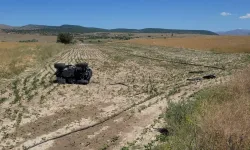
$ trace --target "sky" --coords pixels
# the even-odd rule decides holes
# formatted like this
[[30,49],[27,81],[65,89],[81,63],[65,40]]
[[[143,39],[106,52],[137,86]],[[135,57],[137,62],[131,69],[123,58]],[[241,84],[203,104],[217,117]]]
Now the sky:
[[96,27],[109,29],[116,28],[132,28],[136,29],[149,28],[185,29],[194,29],[216,31],[223,31],[242,28],[243,29],[250,29],[250,0],[1,0],[0,7],[0,24],[5,24],[15,26],[20,26],[28,24],[53,25],[61,25],[66,24],[79,25],[89,27]]

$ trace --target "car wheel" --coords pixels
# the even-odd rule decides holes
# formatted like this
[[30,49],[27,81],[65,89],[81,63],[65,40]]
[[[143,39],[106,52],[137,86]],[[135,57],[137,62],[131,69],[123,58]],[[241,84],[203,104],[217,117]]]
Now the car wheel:
[[87,85],[89,82],[88,80],[79,80],[78,79],[77,84]]
[[86,68],[88,67],[88,63],[77,63],[75,66],[77,67]]
[[61,70],[65,68],[67,66],[63,63],[55,63],[54,66],[55,68]]
[[66,84],[66,79],[62,78],[57,78],[57,80],[56,80],[58,84]]
[[71,78],[69,78],[68,80],[67,78],[67,83],[70,84],[74,84],[75,83],[75,79]]

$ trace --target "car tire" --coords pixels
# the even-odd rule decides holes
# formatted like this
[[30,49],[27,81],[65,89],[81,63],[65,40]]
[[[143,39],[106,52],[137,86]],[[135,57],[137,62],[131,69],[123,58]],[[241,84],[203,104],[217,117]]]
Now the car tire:
[[67,83],[70,84],[74,84],[75,83],[75,79],[71,78],[69,78],[68,80],[67,78]]
[[87,69],[88,75],[88,79],[87,79],[89,82],[92,76],[92,70],[91,69]]
[[75,66],[77,67],[86,68],[88,67],[88,63],[77,63]]
[[77,84],[87,85],[89,82],[88,80],[79,80],[78,79]]
[[66,79],[62,78],[57,78],[56,82],[59,84],[66,84]]
[[54,66],[56,69],[62,70],[67,66],[63,63],[55,63]]

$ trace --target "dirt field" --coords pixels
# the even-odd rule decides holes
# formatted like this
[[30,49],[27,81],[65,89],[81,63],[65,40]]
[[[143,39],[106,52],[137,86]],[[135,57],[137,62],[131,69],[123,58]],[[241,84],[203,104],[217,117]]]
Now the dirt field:
[[210,50],[222,52],[250,52],[250,36],[199,36],[195,37],[191,37],[177,38],[157,39],[133,39],[128,42],[133,43],[147,45],[163,46],[170,47],[178,47],[195,49],[202,50]]
[[[226,78],[237,70],[243,68],[250,63],[249,54],[233,53],[216,53],[212,52],[191,50],[180,48],[169,48],[157,46],[137,45],[125,43],[108,43],[102,45],[78,44],[60,53],[43,65],[29,70],[22,73],[16,78],[12,79],[10,84],[6,87],[1,89],[0,100],[0,149],[62,150],[66,150],[70,149],[79,150],[87,149],[92,150],[120,149],[123,147],[129,147],[133,149],[145,149],[155,137],[158,133],[154,128],[161,127],[161,116],[170,100],[177,101],[183,100],[195,92],[205,87],[224,82]],[[77,85],[60,85],[52,83],[54,70],[53,65],[56,62],[73,63],[87,61],[93,70],[93,76],[90,84],[85,86]],[[218,77],[213,80],[187,81],[187,79],[201,77],[210,74],[214,74]],[[201,73],[194,73],[197,71]]]

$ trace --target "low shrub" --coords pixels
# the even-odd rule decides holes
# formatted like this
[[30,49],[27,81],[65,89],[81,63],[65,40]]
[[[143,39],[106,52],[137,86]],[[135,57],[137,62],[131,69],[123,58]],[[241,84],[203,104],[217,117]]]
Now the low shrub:
[[61,33],[59,34],[58,34],[57,38],[57,42],[60,43],[69,44],[73,42],[73,35],[69,33]]

